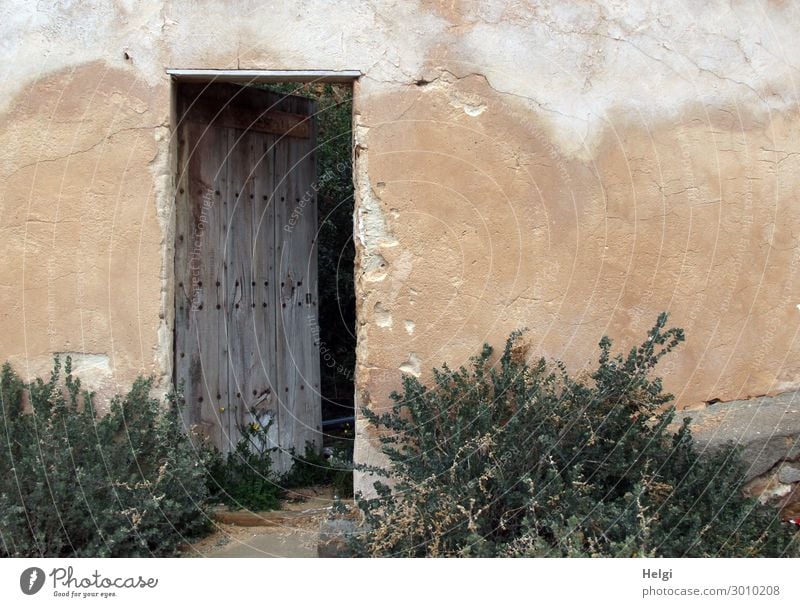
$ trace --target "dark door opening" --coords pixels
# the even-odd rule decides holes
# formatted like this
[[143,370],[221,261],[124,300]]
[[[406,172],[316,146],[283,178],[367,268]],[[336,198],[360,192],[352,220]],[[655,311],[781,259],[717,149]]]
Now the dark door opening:
[[353,372],[355,357],[355,308],[353,274],[352,87],[347,85],[289,83],[281,85],[181,84],[178,89],[178,148],[179,172],[176,214],[175,299],[175,381],[184,385],[186,423],[199,427],[223,452],[234,448],[242,424],[272,422],[269,441],[278,448],[272,460],[275,471],[287,471],[292,463],[291,451],[302,456],[310,443],[317,451],[325,444],[352,454]]

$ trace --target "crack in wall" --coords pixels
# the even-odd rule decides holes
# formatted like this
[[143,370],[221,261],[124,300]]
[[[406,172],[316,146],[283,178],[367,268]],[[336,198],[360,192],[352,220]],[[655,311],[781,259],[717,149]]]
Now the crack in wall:
[[114,137],[124,132],[144,130],[153,130],[161,128],[168,128],[166,124],[159,124],[150,126],[128,127],[114,131],[104,136],[103,138],[87,147],[76,150],[57,156],[39,159],[35,161],[24,164],[14,169],[6,175],[6,181],[16,174],[26,169],[43,164],[56,162],[87,153],[106,143]]

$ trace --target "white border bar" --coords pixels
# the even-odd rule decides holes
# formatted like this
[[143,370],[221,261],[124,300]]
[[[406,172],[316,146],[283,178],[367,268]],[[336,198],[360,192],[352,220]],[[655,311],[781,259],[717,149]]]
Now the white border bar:
[[[501,605],[528,607],[569,604],[597,607],[762,607],[798,606],[800,598],[796,559],[608,559],[596,558],[554,559],[295,559],[225,558],[143,559],[0,559],[0,602],[5,605],[56,605],[122,607],[163,604],[186,605],[323,605],[327,607],[350,607],[367,601],[383,607],[405,607],[420,604],[466,607]],[[26,597],[22,590],[23,574],[29,567],[39,567],[45,575],[45,582],[38,594]],[[155,587],[119,587],[126,580],[140,578],[157,580]],[[112,580],[113,589],[85,584],[98,578]],[[102,592],[115,594],[103,599]],[[72,567],[72,577],[64,574]]]
[[359,78],[363,74],[357,70],[234,70],[212,69],[184,69],[168,68],[165,72],[172,77],[182,81],[253,82],[265,83],[274,82],[316,82],[347,83]]

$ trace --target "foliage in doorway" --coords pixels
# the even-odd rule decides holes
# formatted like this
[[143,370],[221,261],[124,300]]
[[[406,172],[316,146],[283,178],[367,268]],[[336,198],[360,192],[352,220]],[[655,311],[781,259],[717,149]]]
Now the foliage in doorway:
[[631,556],[693,557],[702,556],[789,556],[798,554],[798,535],[781,524],[776,511],[742,495],[743,465],[734,446],[701,456],[694,447],[687,419],[675,429],[671,395],[663,393],[661,380],[651,375],[658,362],[685,338],[681,329],[665,329],[667,316],[662,314],[644,342],[626,355],[612,355],[610,339],[601,339],[599,365],[587,376],[570,376],[560,362],[550,366],[544,359],[529,365],[518,331],[511,335],[496,365],[488,344],[472,361],[471,369],[434,369],[433,386],[426,386],[412,376],[404,376],[402,392],[392,394],[392,410],[381,415],[365,409],[364,414],[380,431],[382,449],[390,464],[388,468],[360,468],[393,479],[394,483],[376,482],[377,498],[356,497],[366,521],[363,533],[355,538],[353,548],[357,554],[375,556]]
[[308,444],[304,456],[293,454],[293,466],[284,479],[282,484],[287,489],[298,487],[306,487],[316,485],[332,485],[335,497],[343,498],[353,498],[353,472],[352,449],[338,450],[332,450],[328,458],[320,455],[313,445]]
[[252,424],[242,428],[242,435],[234,451],[225,456],[215,451],[208,468],[208,482],[211,501],[225,504],[231,508],[258,511],[280,509],[280,500],[289,496],[292,489],[317,485],[332,485],[335,493],[340,497],[353,497],[352,464],[343,453],[335,454],[327,460],[309,443],[303,456],[293,454],[293,465],[289,471],[281,475],[272,469],[272,455],[277,448],[266,448],[269,428]]
[[209,520],[205,512],[208,497],[204,471],[204,452],[196,452],[183,428],[175,396],[169,396],[165,405],[150,395],[152,379],[139,378],[127,394],[113,397],[107,415],[97,415],[92,394],[82,390],[80,380],[72,375],[71,359],[67,356],[63,369],[57,357],[49,379],[23,383],[7,363],[0,374],[0,438],[0,557],[125,557],[175,554],[182,542],[207,530]]
[[272,469],[272,455],[278,448],[268,446],[272,443],[268,435],[272,422],[265,425],[254,422],[240,426],[240,438],[234,450],[224,456],[215,449],[208,465],[208,484],[211,500],[225,504],[233,508],[260,511],[279,509],[282,492],[282,485],[278,476]]

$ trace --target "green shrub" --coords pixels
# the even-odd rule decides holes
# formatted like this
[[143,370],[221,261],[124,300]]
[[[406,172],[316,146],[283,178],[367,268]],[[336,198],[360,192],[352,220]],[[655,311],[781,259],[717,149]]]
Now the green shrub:
[[598,368],[584,377],[571,377],[560,362],[551,368],[543,359],[530,366],[520,353],[520,332],[512,333],[496,366],[491,365],[492,348],[485,346],[469,369],[450,370],[446,365],[435,371],[430,389],[411,376],[403,377],[403,393],[392,393],[392,411],[379,415],[366,409],[363,413],[380,431],[382,449],[390,463],[389,469],[358,467],[393,480],[391,485],[376,481],[377,498],[356,497],[365,517],[364,532],[354,540],[353,550],[365,556],[785,556],[798,553],[792,532],[782,527],[775,511],[742,496],[743,466],[734,446],[702,458],[694,449],[687,419],[673,432],[674,407],[665,407],[672,397],[662,391],[662,382],[650,374],[660,359],[685,339],[681,329],[664,329],[668,317],[663,313],[643,344],[624,356],[611,354],[611,340],[601,339]]
[[341,497],[353,497],[352,463],[336,457],[326,459],[316,451],[313,445],[308,444],[303,457],[292,453],[293,463],[291,469],[283,475],[277,474],[272,468],[271,454],[276,451],[275,447],[267,448],[269,426],[261,426],[256,423],[240,427],[242,436],[233,452],[224,457],[216,450],[209,465],[208,482],[212,500],[227,505],[232,508],[259,511],[279,509],[281,499],[286,497],[289,489],[319,485],[333,485],[335,493]]
[[[208,520],[204,512],[207,496],[203,463],[182,428],[176,397],[170,396],[166,407],[150,396],[152,379],[137,379],[128,395],[113,398],[108,415],[97,416],[91,394],[81,390],[80,380],[72,376],[69,356],[64,365],[65,378],[61,381],[61,365],[58,357],[48,382],[38,379],[26,386],[6,363],[0,375],[0,397],[2,404],[0,462],[0,556],[27,557],[82,557],[172,555],[187,538],[206,530]],[[31,411],[22,406],[26,397]]]
[[264,425],[255,422],[251,424],[244,424],[239,427],[241,435],[235,449],[225,456],[216,451],[209,466],[208,483],[212,499],[225,504],[233,508],[259,511],[279,509],[282,492],[280,478],[273,472],[271,455],[277,448],[268,446],[270,442],[268,435],[272,422]]
[[298,456],[293,453],[293,465],[291,469],[282,480],[283,487],[287,489],[317,485],[332,485],[335,495],[340,498],[348,498],[353,497],[353,472],[352,455],[347,455],[345,451],[334,451],[328,460],[318,453],[312,444],[307,444],[304,456]]

